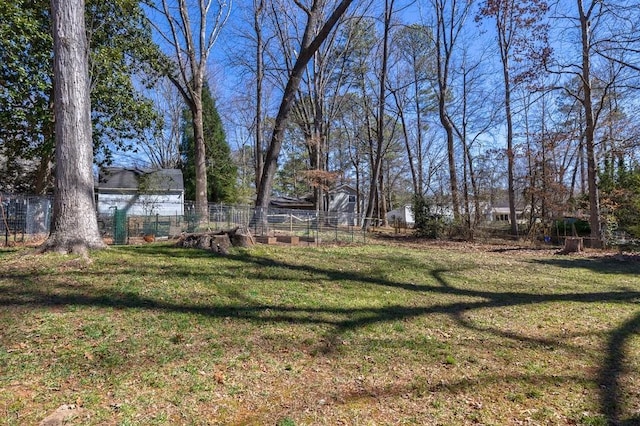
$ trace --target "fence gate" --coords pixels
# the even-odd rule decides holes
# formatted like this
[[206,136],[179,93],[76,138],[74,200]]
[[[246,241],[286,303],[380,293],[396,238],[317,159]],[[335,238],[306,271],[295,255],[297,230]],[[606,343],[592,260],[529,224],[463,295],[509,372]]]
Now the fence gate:
[[127,219],[126,210],[117,210],[117,208],[114,212],[113,229],[113,243],[116,245],[124,245],[128,243],[128,238]]

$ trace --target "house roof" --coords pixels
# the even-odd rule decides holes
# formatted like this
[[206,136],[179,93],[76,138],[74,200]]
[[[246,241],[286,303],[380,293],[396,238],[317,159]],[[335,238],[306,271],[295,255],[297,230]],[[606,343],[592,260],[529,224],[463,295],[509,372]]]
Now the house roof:
[[100,170],[97,186],[99,191],[117,190],[120,191],[138,191],[142,190],[156,192],[171,192],[184,190],[184,185],[182,171],[178,169],[156,169],[154,170],[148,169],[107,167]]
[[328,191],[330,193],[346,192],[357,193],[356,189],[352,186],[348,184],[342,184]]
[[276,208],[291,209],[312,210],[315,208],[315,204],[310,200],[306,198],[298,198],[283,196],[279,197],[275,197],[270,200],[270,205]]

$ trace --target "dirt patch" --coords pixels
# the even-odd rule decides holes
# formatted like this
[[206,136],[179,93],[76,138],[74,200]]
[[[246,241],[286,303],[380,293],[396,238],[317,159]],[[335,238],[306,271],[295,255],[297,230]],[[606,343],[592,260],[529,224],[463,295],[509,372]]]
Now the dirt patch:
[[83,413],[83,409],[74,404],[68,405],[66,404],[59,407],[52,413],[39,423],[40,426],[61,426],[67,422],[67,421],[77,417]]

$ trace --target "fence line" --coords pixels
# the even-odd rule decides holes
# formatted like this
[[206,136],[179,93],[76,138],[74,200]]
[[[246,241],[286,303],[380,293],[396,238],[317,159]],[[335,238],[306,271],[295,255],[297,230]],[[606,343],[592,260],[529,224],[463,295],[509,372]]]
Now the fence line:
[[49,231],[51,216],[52,202],[51,198],[46,196],[31,196],[8,194],[0,193],[0,239],[6,246],[11,243],[22,242],[48,235]]
[[221,231],[241,227],[249,229],[256,237],[279,236],[296,236],[302,241],[318,243],[322,241],[365,242],[366,234],[360,227],[361,219],[358,215],[335,212],[328,212],[305,210],[268,209],[266,214],[250,206],[239,206],[210,204],[208,217],[201,221],[192,208],[185,208],[185,215],[162,216],[157,214],[144,216],[128,216],[123,221],[116,213],[98,216],[99,226],[104,237],[113,238],[114,244],[125,244],[133,239],[148,236],[155,238],[173,238],[184,232],[195,232],[199,230]]
[[[102,237],[115,244],[125,244],[152,234],[154,238],[174,238],[185,232],[194,232],[198,230],[227,230],[238,226],[248,228],[256,237],[275,236],[297,236],[301,241],[314,242],[366,242],[366,234],[362,229],[363,217],[353,213],[287,209],[268,209],[265,213],[251,206],[210,204],[206,220],[200,221],[189,204],[185,204],[185,215],[162,216],[157,214],[143,216],[137,215],[128,215],[126,211],[115,209],[108,213],[97,214],[99,229]],[[39,239],[48,236],[52,212],[52,199],[48,196],[29,196],[0,193],[0,245]]]

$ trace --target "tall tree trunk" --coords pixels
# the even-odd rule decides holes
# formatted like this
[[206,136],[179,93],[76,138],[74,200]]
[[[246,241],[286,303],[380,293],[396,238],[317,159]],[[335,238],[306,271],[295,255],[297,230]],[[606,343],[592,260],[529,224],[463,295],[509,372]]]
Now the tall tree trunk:
[[97,221],[94,196],[93,155],[91,116],[88,75],[88,47],[86,38],[84,17],[85,7],[83,0],[52,0],[51,4],[53,24],[54,44],[54,57],[56,153],[56,172],[52,224],[52,229],[49,237],[40,250],[50,250],[67,253],[80,253],[85,254],[88,249],[103,249],[105,245],[100,236]]
[[263,99],[264,63],[264,49],[260,16],[264,8],[264,0],[254,1],[254,30],[256,34],[256,115],[255,138],[254,154],[255,160],[255,189],[259,188],[264,166],[263,141],[262,105]]
[[50,182],[52,167],[52,161],[53,157],[50,152],[43,152],[39,160],[38,165],[35,176],[34,193],[37,195],[43,195],[47,192]]
[[[404,107],[401,103],[398,97],[397,91],[393,91],[392,94],[395,101],[402,129],[406,152],[407,152],[407,161],[409,165],[412,179],[412,186],[414,195],[422,195],[421,184],[418,183],[418,179],[422,180],[422,173],[420,173],[420,179],[416,170],[417,167],[413,157],[413,151],[411,147],[409,134],[408,133],[408,128],[404,111]],[[420,126],[418,125],[418,130],[420,133]],[[423,164],[420,161],[419,164]]]
[[[193,113],[193,125],[195,148],[195,172],[196,210],[199,222],[204,223],[208,223],[207,171],[206,156],[206,147],[204,137],[203,107],[202,100],[202,96],[194,96]],[[198,90],[196,86],[196,93],[202,93],[202,86]]]
[[591,230],[591,235],[592,243],[595,248],[601,248],[603,244],[603,239],[600,218],[600,208],[598,184],[596,155],[595,150],[595,122],[593,105],[592,100],[592,90],[590,64],[590,52],[591,48],[590,41],[590,19],[591,9],[585,13],[582,0],[577,0],[578,7],[580,18],[582,49],[582,87],[584,96],[583,103],[583,107],[585,115],[585,144],[587,160],[587,178],[590,210],[589,211],[589,222]]
[[[327,133],[324,125],[325,121],[324,112],[324,93],[322,93],[325,86],[323,83],[322,68],[319,63],[320,59],[317,51],[314,55],[313,65],[314,69],[313,74],[313,88],[312,92],[313,114],[313,125],[314,151],[312,157],[312,167],[319,171],[327,171],[327,164],[324,160],[324,153],[326,153],[326,145]],[[323,195],[324,193],[323,187],[328,182],[320,181],[315,184],[314,195],[317,211],[326,211]]]
[[386,84],[387,73],[389,54],[389,44],[391,23],[391,19],[393,12],[394,0],[385,0],[383,46],[382,62],[381,66],[378,107],[378,114],[376,122],[376,146],[373,152],[373,157],[368,204],[366,213],[364,227],[369,225],[368,221],[374,216],[383,221],[386,219],[380,217],[383,207],[381,204],[384,199],[382,192],[382,163],[384,155],[384,134],[385,112]]
[[419,78],[415,69],[413,81],[416,115],[416,141],[417,145],[416,150],[416,158],[417,162],[416,167],[418,176],[417,177],[417,195],[422,196],[424,191],[424,171],[423,134],[422,110],[422,106],[420,102],[420,98],[421,90],[418,84]]
[[195,173],[196,177],[195,188],[196,193],[195,208],[199,221],[205,225],[208,220],[206,146],[204,141],[202,93],[205,81],[205,73],[210,53],[221,31],[229,16],[231,3],[218,2],[216,10],[210,1],[191,2],[187,0],[161,0],[144,2],[153,13],[159,14],[165,19],[148,19],[150,24],[161,36],[166,41],[165,45],[173,51],[169,56],[173,58],[175,67],[167,67],[168,77],[181,94],[193,117]]
[[[470,3],[466,3],[458,10],[459,4],[454,0],[450,4],[442,0],[433,0],[436,16],[436,51],[438,112],[440,122],[446,134],[447,157],[448,161],[452,210],[455,222],[460,220],[460,205],[458,193],[458,185],[454,138],[454,127],[448,114],[446,97],[450,96],[449,89],[449,75],[451,58],[455,44]],[[451,15],[447,18],[447,7]]]
[[380,226],[387,226],[386,214],[388,210],[387,205],[387,195],[385,185],[385,173],[381,171],[379,178],[379,196],[380,198],[378,204],[378,217]]
[[508,180],[508,195],[510,226],[510,231],[513,236],[518,236],[518,229],[516,209],[515,180],[515,154],[513,144],[514,133],[513,132],[513,121],[511,107],[511,93],[508,58],[506,55],[503,59],[503,70],[505,94],[505,112],[507,129],[507,133],[506,137],[507,141]]
[[454,220],[459,221],[460,217],[460,206],[458,194],[458,186],[456,162],[455,158],[454,131],[453,127],[447,116],[445,98],[447,92],[446,83],[443,88],[442,96],[439,96],[439,117],[446,134],[447,155],[449,171],[451,198]]
[[473,165],[473,158],[471,155],[470,151],[467,146],[466,154],[468,158],[468,163],[470,180],[473,193],[474,203],[474,227],[480,223],[481,219],[480,193],[479,186],[476,177]]
[[514,29],[513,8],[507,4],[500,7],[495,13],[495,19],[498,45],[499,44],[503,76],[504,94],[504,104],[506,124],[506,140],[507,146],[506,153],[507,157],[508,197],[510,228],[511,235],[518,236],[518,229],[516,207],[515,180],[515,154],[513,144],[514,135],[513,126],[513,116],[511,106],[511,86],[510,63],[512,41],[514,36]]

